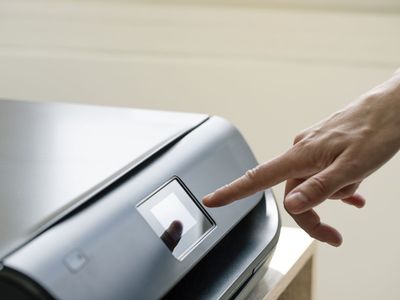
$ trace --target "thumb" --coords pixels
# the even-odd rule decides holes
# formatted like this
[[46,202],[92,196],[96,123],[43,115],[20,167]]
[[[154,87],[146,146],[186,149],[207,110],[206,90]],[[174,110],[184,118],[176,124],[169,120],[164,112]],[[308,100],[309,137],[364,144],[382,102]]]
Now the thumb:
[[350,183],[345,183],[349,180],[343,174],[347,172],[340,171],[336,164],[332,164],[327,168],[309,178],[291,191],[286,197],[284,203],[286,209],[289,213],[296,214],[300,214],[311,209],[327,199],[336,192]]

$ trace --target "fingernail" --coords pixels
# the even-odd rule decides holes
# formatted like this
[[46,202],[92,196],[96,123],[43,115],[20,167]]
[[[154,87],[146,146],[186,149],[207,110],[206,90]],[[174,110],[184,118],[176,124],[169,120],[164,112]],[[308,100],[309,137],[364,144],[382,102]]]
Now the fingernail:
[[291,194],[285,199],[285,206],[287,210],[293,213],[301,213],[309,204],[309,202],[307,198],[304,194],[300,192],[295,192],[297,193]]
[[343,241],[341,237],[337,237],[339,238],[334,238],[327,241],[325,242],[332,246],[337,247],[339,247],[342,243]]
[[341,244],[341,242],[333,241],[329,241],[325,242],[332,246],[335,247],[339,247]]
[[211,203],[210,202],[214,194],[215,193],[211,193],[203,197],[203,204],[207,205]]

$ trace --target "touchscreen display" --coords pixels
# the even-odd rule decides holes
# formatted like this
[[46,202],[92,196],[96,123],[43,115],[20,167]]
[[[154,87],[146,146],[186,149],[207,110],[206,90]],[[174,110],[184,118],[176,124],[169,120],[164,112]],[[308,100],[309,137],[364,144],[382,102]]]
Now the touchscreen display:
[[166,231],[173,221],[178,221],[182,224],[182,235],[186,233],[190,229],[197,224],[195,218],[191,214],[184,206],[175,193],[171,193],[164,199],[159,203],[154,206],[151,210],[152,213]]
[[197,201],[178,178],[174,178],[164,185],[149,197],[140,203],[137,207],[139,212],[157,235],[177,259],[182,260],[190,251],[215,225],[211,218],[209,217]]

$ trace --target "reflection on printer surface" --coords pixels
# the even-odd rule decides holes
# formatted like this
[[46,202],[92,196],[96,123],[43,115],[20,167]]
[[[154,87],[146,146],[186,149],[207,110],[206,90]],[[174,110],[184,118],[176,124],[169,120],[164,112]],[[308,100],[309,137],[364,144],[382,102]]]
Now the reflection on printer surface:
[[183,227],[182,223],[178,220],[174,220],[164,232],[160,237],[162,240],[170,250],[171,251],[173,251],[180,240],[182,235]]
[[174,178],[166,183],[161,188],[148,198],[138,205],[137,209],[160,239],[166,244],[168,248],[177,259],[182,260],[197,242],[203,238],[214,226],[212,220],[200,207],[197,202],[184,187],[182,182],[178,178]]
[[171,193],[164,199],[151,208],[151,212],[162,226],[166,230],[171,226],[174,221],[179,221],[181,226],[183,226],[182,234],[184,234],[190,229],[197,224],[195,219],[189,211],[185,207],[176,195],[175,193]]

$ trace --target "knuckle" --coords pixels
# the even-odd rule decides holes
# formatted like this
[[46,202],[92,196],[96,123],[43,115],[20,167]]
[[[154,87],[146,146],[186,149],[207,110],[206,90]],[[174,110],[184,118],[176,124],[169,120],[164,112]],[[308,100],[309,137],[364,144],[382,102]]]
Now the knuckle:
[[301,154],[305,154],[307,153],[309,154],[315,152],[315,149],[311,139],[305,138],[299,141],[292,147],[293,149],[294,150]]
[[293,141],[293,145],[294,145],[301,141],[301,139],[302,141],[305,135],[304,132],[299,132],[301,133],[298,133],[295,137]]
[[319,217],[318,217],[313,225],[308,228],[308,232],[310,236],[311,237],[315,239],[320,239],[319,235],[318,234],[318,229],[321,225],[321,222]]
[[301,140],[293,145],[288,151],[291,153],[292,157],[304,157],[306,152],[307,147],[307,143],[305,140]]
[[231,186],[228,182],[228,184],[226,184],[216,190],[214,194],[218,196],[219,197],[220,197],[224,196],[229,190],[230,192]]
[[225,185],[224,186],[222,190],[225,195],[228,194],[232,194],[230,193],[235,192],[235,186],[231,183],[229,183]]
[[246,170],[245,176],[249,181],[254,182],[258,180],[258,178],[257,173],[258,175],[257,167],[251,169],[247,171]]
[[296,144],[304,140],[306,140],[312,137],[313,136],[313,132],[312,128],[307,128],[297,133],[294,139],[294,144]]
[[294,148],[301,149],[307,146],[308,145],[309,145],[310,140],[303,136],[299,136],[301,137],[296,137],[293,144]]
[[328,190],[327,188],[327,184],[325,179],[320,177],[321,176],[315,176],[310,178],[310,185],[313,190],[313,192],[319,195],[321,194],[325,194]]
[[230,189],[232,185],[231,183],[228,183],[224,185],[221,190],[225,190],[225,191]]

